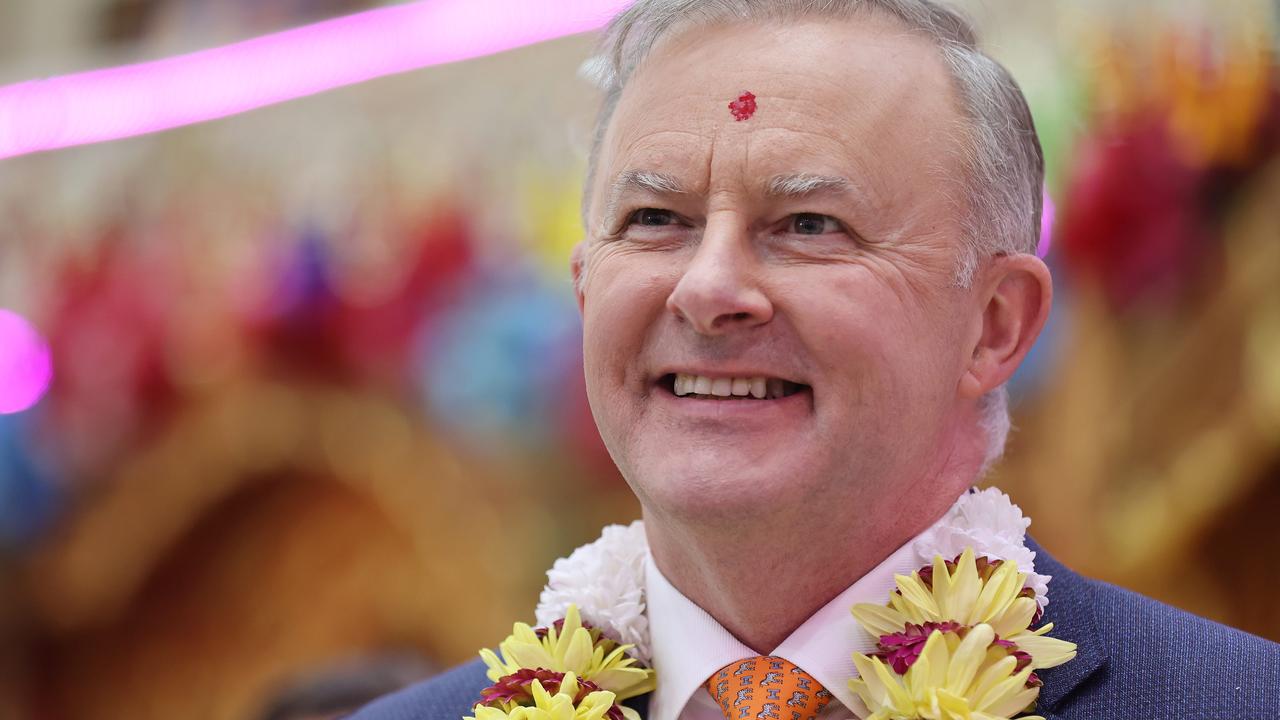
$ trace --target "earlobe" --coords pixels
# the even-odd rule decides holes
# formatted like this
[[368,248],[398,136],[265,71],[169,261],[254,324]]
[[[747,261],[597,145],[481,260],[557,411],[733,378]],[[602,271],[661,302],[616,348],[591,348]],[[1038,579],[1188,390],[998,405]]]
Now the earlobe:
[[1046,265],[1036,256],[1021,254],[995,258],[986,276],[983,295],[986,299],[982,312],[980,333],[967,369],[960,381],[959,391],[964,397],[977,398],[1005,383],[1021,364],[1043,328],[1048,317],[1052,300],[1052,278]]

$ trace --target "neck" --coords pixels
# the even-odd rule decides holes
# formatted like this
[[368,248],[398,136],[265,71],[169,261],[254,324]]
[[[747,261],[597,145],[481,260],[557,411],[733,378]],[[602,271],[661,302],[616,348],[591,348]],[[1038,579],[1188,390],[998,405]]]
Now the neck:
[[[952,466],[922,482],[899,485],[902,491],[873,502],[854,503],[837,511],[794,521],[779,514],[735,522],[728,528],[645,510],[645,523],[650,549],[659,570],[678,589],[745,645],[763,655],[769,654],[813,614],[887,558],[893,552],[935,523],[975,480],[978,466],[966,461],[963,468]],[[743,534],[742,527],[753,528],[748,536]]]
[[[882,560],[881,550],[852,553],[834,553],[825,548],[812,552],[797,552],[791,549],[773,548],[762,550],[766,542],[752,543],[750,564],[741,563],[741,548],[728,547],[714,540],[663,528],[663,524],[645,516],[646,528],[655,562],[668,580],[694,603],[703,609],[742,643],[761,655],[769,654],[809,617]],[[887,556],[895,548],[884,548],[883,557]],[[817,547],[824,545],[832,539],[826,538]]]

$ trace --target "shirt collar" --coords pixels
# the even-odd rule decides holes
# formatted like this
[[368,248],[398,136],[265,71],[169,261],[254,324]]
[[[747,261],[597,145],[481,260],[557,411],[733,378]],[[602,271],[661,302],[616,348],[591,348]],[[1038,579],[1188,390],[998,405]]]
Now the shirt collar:
[[674,587],[659,570],[650,554],[646,559],[645,573],[647,611],[653,662],[657,684],[649,705],[649,720],[677,720],[684,707],[707,679],[726,664],[757,654],[739,641],[713,618]]
[[[681,593],[664,576],[649,555],[645,564],[646,591],[653,660],[658,685],[649,702],[650,720],[678,720],[680,714],[709,676],[729,663],[758,655],[728,632],[715,619]],[[847,708],[861,708],[861,704],[847,683],[858,675],[851,659],[854,652],[871,653],[876,643],[854,620],[849,610],[855,603],[884,603],[895,586],[894,576],[918,569],[913,538],[806,620],[770,654],[785,658],[810,674]]]

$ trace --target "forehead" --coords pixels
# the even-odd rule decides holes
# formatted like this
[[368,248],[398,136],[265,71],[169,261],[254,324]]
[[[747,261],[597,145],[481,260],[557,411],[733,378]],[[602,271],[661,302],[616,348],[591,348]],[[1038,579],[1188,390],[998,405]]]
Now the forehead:
[[[677,176],[693,189],[707,194],[736,185],[742,189],[767,183],[767,178],[793,172],[848,177],[882,204],[907,203],[904,191],[923,190],[955,166],[957,114],[952,84],[937,48],[929,38],[909,31],[892,18],[865,12],[847,20],[810,18],[748,22],[687,29],[658,43],[624,90],[605,135],[593,189],[593,208],[599,209],[600,194],[621,174],[637,170],[657,170]],[[757,111],[750,119],[736,120],[728,105],[747,90],[756,96]]]

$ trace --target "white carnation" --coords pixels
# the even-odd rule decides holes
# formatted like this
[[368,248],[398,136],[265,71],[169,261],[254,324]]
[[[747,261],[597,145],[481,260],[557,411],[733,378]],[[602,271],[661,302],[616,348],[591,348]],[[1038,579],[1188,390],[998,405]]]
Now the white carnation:
[[569,557],[557,560],[547,574],[548,581],[542,592],[535,614],[538,626],[548,626],[565,617],[570,604],[576,605],[584,622],[599,629],[606,635],[625,644],[635,644],[630,654],[646,665],[650,663],[649,633],[645,600],[645,561],[648,545],[642,521],[635,521],[630,526],[614,525],[605,527],[599,539],[574,551]]
[[1034,572],[1035,553],[1025,546],[1025,533],[1030,521],[1006,494],[995,488],[987,489],[962,495],[944,517],[919,537],[914,546],[922,565],[931,563],[935,554],[950,559],[961,554],[966,547],[973,547],[977,555],[1016,562],[1019,571],[1027,574],[1026,586],[1034,590],[1037,602],[1042,609],[1047,605],[1047,585],[1051,577]]

